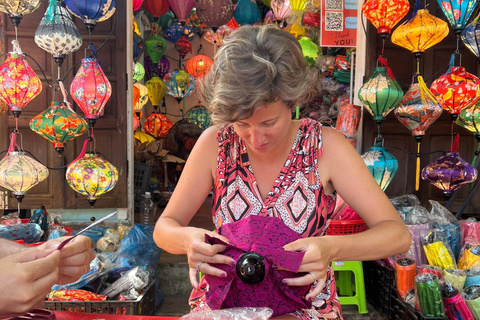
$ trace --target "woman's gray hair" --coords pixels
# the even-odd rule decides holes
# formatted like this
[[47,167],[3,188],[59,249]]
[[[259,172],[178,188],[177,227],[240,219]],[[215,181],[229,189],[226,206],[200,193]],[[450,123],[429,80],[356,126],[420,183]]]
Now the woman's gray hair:
[[288,32],[280,29],[272,24],[261,26],[243,26],[233,31],[224,41],[214,59],[214,63],[209,73],[198,84],[198,94],[201,101],[209,108],[214,122],[218,124],[230,123],[250,117],[256,109],[276,101],[282,101],[289,107],[308,102],[317,95],[318,72],[316,68],[311,69],[305,59],[299,42]]

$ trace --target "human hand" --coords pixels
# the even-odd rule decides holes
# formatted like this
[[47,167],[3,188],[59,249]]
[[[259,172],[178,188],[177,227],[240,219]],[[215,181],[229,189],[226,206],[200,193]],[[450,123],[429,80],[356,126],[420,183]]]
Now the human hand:
[[51,287],[58,281],[59,271],[59,265],[61,253],[52,249],[48,250],[35,249],[27,250],[8,256],[0,260],[0,300],[0,318],[10,317],[14,315],[23,314],[34,307],[40,307],[44,306],[44,301],[47,294],[51,291]]
[[330,262],[329,255],[330,251],[327,245],[321,238],[317,237],[318,238],[305,238],[297,240],[286,245],[283,248],[287,251],[306,252],[299,267],[298,272],[306,272],[307,274],[301,277],[284,279],[286,284],[292,286],[304,286],[313,284],[312,290],[306,295],[305,299],[312,301],[315,297],[321,293],[325,285],[328,267]]
[[219,244],[211,245],[205,242],[205,233],[212,237],[217,238],[228,244],[228,239],[214,232],[199,228],[187,227],[189,229],[188,236],[186,240],[187,248],[186,248],[189,266],[190,266],[189,273],[190,282],[194,288],[198,288],[198,272],[201,272],[205,274],[209,274],[220,277],[226,277],[226,273],[223,271],[210,265],[211,263],[220,264],[235,265],[235,260],[231,258],[221,254],[225,250],[225,246]]
[[[91,241],[89,237],[79,235],[60,250],[61,258],[59,265],[59,275],[57,284],[65,284],[75,282],[84,274],[90,270],[90,262],[96,257],[91,248]],[[46,250],[51,249],[55,249],[65,240],[69,237],[62,237],[50,240],[41,246]]]

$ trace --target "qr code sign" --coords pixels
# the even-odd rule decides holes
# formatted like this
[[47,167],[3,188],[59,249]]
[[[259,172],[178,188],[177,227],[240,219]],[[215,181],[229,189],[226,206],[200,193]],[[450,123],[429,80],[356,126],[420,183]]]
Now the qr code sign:
[[325,0],[325,10],[338,11],[343,11],[343,0]]
[[343,31],[343,12],[325,12],[325,30],[328,31]]

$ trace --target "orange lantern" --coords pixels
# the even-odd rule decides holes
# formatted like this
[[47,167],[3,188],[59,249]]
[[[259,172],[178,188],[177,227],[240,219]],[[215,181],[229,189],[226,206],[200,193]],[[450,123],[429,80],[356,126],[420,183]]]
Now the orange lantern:
[[144,125],[144,129],[145,133],[149,134],[156,138],[156,139],[163,138],[167,136],[168,132],[173,125],[173,124],[166,116],[159,112],[154,112],[148,116],[145,120]]
[[200,78],[204,76],[209,72],[212,65],[213,65],[213,61],[207,56],[203,54],[198,54],[188,60],[186,67],[186,71],[190,74],[196,78]]
[[378,32],[381,36],[382,41],[385,42],[388,35],[396,24],[408,13],[410,6],[409,1],[405,0],[366,0],[362,7],[362,12],[371,23],[376,27]]

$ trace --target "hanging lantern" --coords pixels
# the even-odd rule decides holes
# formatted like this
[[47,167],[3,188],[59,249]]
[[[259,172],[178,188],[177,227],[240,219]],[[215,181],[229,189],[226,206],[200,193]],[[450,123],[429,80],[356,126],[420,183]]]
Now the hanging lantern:
[[240,26],[245,25],[253,25],[261,21],[261,13],[255,1],[249,0],[238,0],[237,4],[233,13],[235,20]]
[[178,70],[172,73],[168,73],[165,77],[164,80],[167,86],[166,93],[167,94],[175,98],[179,104],[184,98],[189,96],[194,90],[196,86],[195,78],[183,70]]
[[286,19],[292,12],[292,11],[289,0],[272,0],[270,4],[271,10],[274,15],[274,19],[277,21],[281,21]]
[[138,104],[138,103],[140,96],[140,91],[139,87],[134,85],[133,88],[133,104],[135,115],[139,118],[141,118],[142,117],[141,112],[141,110],[135,110],[135,108]]
[[203,21],[206,25],[206,26],[214,29],[214,31],[219,27],[227,23],[232,19],[233,15],[234,8],[233,4],[231,0],[219,0],[215,1],[205,0],[198,0],[196,4],[197,14],[201,21]]
[[290,24],[295,24],[299,25],[301,24],[302,16],[305,10],[305,0],[290,0],[290,5],[293,13],[294,14],[290,16]]
[[133,2],[133,11],[137,11],[138,10],[142,7],[143,1],[144,0],[135,0],[131,1]]
[[198,125],[201,130],[203,131],[211,125],[211,118],[206,107],[205,107],[201,105],[197,105],[188,111],[185,116],[185,119],[194,124]]
[[359,90],[358,96],[363,105],[372,116],[379,126],[386,117],[387,114],[395,108],[402,100],[403,96],[403,92],[400,86],[396,81],[391,70],[388,66],[386,59],[379,57],[378,61],[384,66],[380,67],[376,67],[372,75],[364,85]]
[[[104,108],[110,97],[112,92],[111,84],[101,68],[98,58],[83,58],[80,67],[71,83],[70,92],[73,99],[83,112],[90,127],[94,126],[97,118],[103,115]],[[96,54],[93,48],[92,51],[96,57]]]
[[464,66],[453,66],[455,55],[453,53],[450,62],[450,66],[446,73],[433,81],[430,89],[441,106],[451,114],[452,119],[456,119],[461,110],[475,103],[480,97],[480,79],[474,75],[466,72]]
[[168,1],[166,0],[144,0],[143,5],[144,9],[153,16],[153,17],[158,18],[168,12],[170,7]]
[[315,66],[315,62],[319,55],[320,51],[319,47],[309,38],[307,37],[302,37],[298,40],[302,49],[303,54],[305,58],[311,67]]
[[172,25],[165,31],[163,35],[165,39],[169,41],[174,43],[183,36],[187,37],[188,40],[192,42],[195,37],[196,33],[195,32],[190,26],[184,25],[181,24],[177,22]]
[[385,42],[388,35],[396,24],[407,14],[410,8],[409,1],[405,0],[366,0],[363,4],[362,11],[365,16],[375,27],[380,35],[383,42]]
[[133,129],[134,131],[138,128],[140,127],[140,121],[135,114],[133,117]]
[[417,11],[413,17],[403,23],[394,30],[392,34],[392,41],[393,43],[409,50],[414,54],[418,61],[425,50],[437,44],[447,36],[449,31],[448,24],[444,21],[430,14],[428,10],[422,9]]
[[5,61],[0,67],[0,96],[10,108],[16,119],[19,117],[23,108],[41,92],[42,88],[42,83],[26,60],[24,55],[21,51],[20,47],[14,44],[14,52],[9,52]]
[[460,157],[458,152],[459,148],[459,135],[457,135],[452,146],[451,152],[445,154],[427,166],[422,171],[422,179],[424,179],[443,191],[445,199],[448,200],[454,191],[470,183],[474,182],[477,178],[478,170],[469,164]]
[[365,152],[361,156],[375,180],[384,192],[392,180],[396,173],[398,168],[398,163],[397,159],[384,148],[384,142],[383,138],[376,137],[374,146],[370,148]]
[[217,46],[217,47],[221,45],[223,42],[224,38],[226,38],[233,30],[229,27],[225,25],[219,28],[215,31],[212,30],[214,29],[209,29],[204,35],[204,39],[209,42]]
[[234,30],[240,27],[235,20],[232,14],[232,19],[231,17],[230,21],[225,25],[231,28],[233,30]]
[[23,199],[26,192],[47,178],[49,173],[47,167],[29,156],[24,151],[9,151],[6,157],[3,158],[0,162],[0,186],[1,186],[13,192],[18,202],[22,202]]
[[134,105],[133,108],[134,108],[134,112],[138,113],[142,111],[143,107],[148,101],[148,90],[146,86],[138,82],[134,84],[134,87],[138,89],[139,95],[138,94],[139,97],[137,101]]
[[33,118],[31,120],[29,124],[31,130],[53,143],[56,151],[60,154],[62,154],[64,149],[64,143],[72,140],[84,134],[87,130],[88,126],[85,120],[80,117],[63,103],[62,102],[54,101],[49,108]]
[[175,48],[179,54],[182,58],[185,58],[186,54],[191,53],[192,53],[192,45],[188,38],[184,36],[181,36],[175,43]]
[[158,63],[160,59],[164,54],[165,51],[167,47],[167,44],[165,40],[159,34],[155,33],[153,33],[145,40],[145,44],[147,52],[149,56],[153,63]]
[[155,110],[157,109],[166,92],[166,85],[158,76],[154,76],[149,80],[147,81],[145,85],[147,89],[148,98],[149,98]]
[[[151,22],[157,23],[159,31],[163,32],[167,30],[172,24],[174,21],[175,16],[173,12],[170,10],[168,10],[168,11],[157,19]],[[167,0],[163,0],[165,1]]]
[[136,83],[137,82],[141,81],[144,77],[145,73],[145,69],[143,65],[141,63],[137,62],[135,63],[134,64],[134,68],[133,79]]
[[86,153],[83,157],[71,163],[68,167],[66,173],[66,179],[69,186],[77,192],[87,197],[90,204],[93,207],[98,197],[112,190],[115,186],[118,180],[118,172],[117,168],[98,154],[92,153]]
[[163,78],[169,71],[170,67],[170,63],[167,57],[163,56],[157,64],[153,64],[153,63],[150,58],[146,56],[144,59],[145,76],[147,80],[151,78],[156,75],[163,79]]
[[198,16],[196,7],[194,7],[186,21],[186,25],[190,27],[194,30],[196,34],[198,34],[200,38],[208,29],[208,27]]
[[458,125],[474,133],[475,137],[477,141],[477,149],[475,153],[474,157],[472,161],[472,166],[476,166],[477,157],[480,153],[480,104],[479,106],[480,99],[476,103],[470,106],[463,109],[458,117],[455,122]]
[[186,71],[196,79],[202,78],[203,77],[209,72],[212,65],[213,65],[213,61],[207,56],[202,54],[198,54],[193,57],[190,58],[187,62],[186,67]]
[[139,43],[136,41],[142,38],[139,37],[135,35],[137,34],[134,34],[133,39],[132,46],[133,44],[133,60],[136,61],[142,52],[142,47],[141,49],[141,45],[143,47],[143,38],[140,47]]
[[34,40],[37,45],[42,49],[52,54],[57,65],[57,66],[61,66],[66,55],[76,51],[82,46],[82,38],[68,12],[62,0],[50,0],[50,3],[35,33]]
[[414,80],[399,106],[395,108],[394,112],[398,120],[411,131],[417,142],[416,171],[415,190],[419,191],[420,163],[420,144],[425,132],[440,116],[443,110],[426,85],[423,79],[420,75],[415,75]]
[[185,23],[191,12],[191,11],[195,5],[195,0],[168,0],[170,7],[175,14],[178,20],[181,22]]
[[465,27],[468,20],[477,4],[477,0],[453,0],[455,1],[447,0],[437,0],[439,5],[453,29],[453,30],[457,35],[461,33]]
[[480,14],[461,32],[461,38],[466,47],[472,52],[474,53],[478,60],[480,60],[480,21],[479,23]]
[[39,8],[40,4],[41,4],[41,0],[31,0],[27,1],[15,0],[0,0],[0,12],[3,12],[9,15],[9,17],[15,27],[19,27],[18,26],[24,15],[32,13]]
[[276,20],[275,16],[272,11],[273,10],[269,10],[265,15],[264,20],[263,18],[263,23],[266,24],[272,24],[276,22]]
[[85,0],[64,0],[66,6],[70,13],[74,16],[78,18],[83,20],[87,30],[90,35],[98,22],[102,22],[110,18],[115,13],[116,7],[116,0],[101,0],[97,1]]
[[163,138],[167,136],[168,132],[173,125],[173,123],[165,116],[161,113],[155,111],[146,118],[144,122],[144,129],[145,133],[149,134],[156,138],[156,139]]
[[288,30],[294,37],[298,39],[299,38],[303,37],[305,34],[305,28],[301,26],[296,24],[292,24]]

